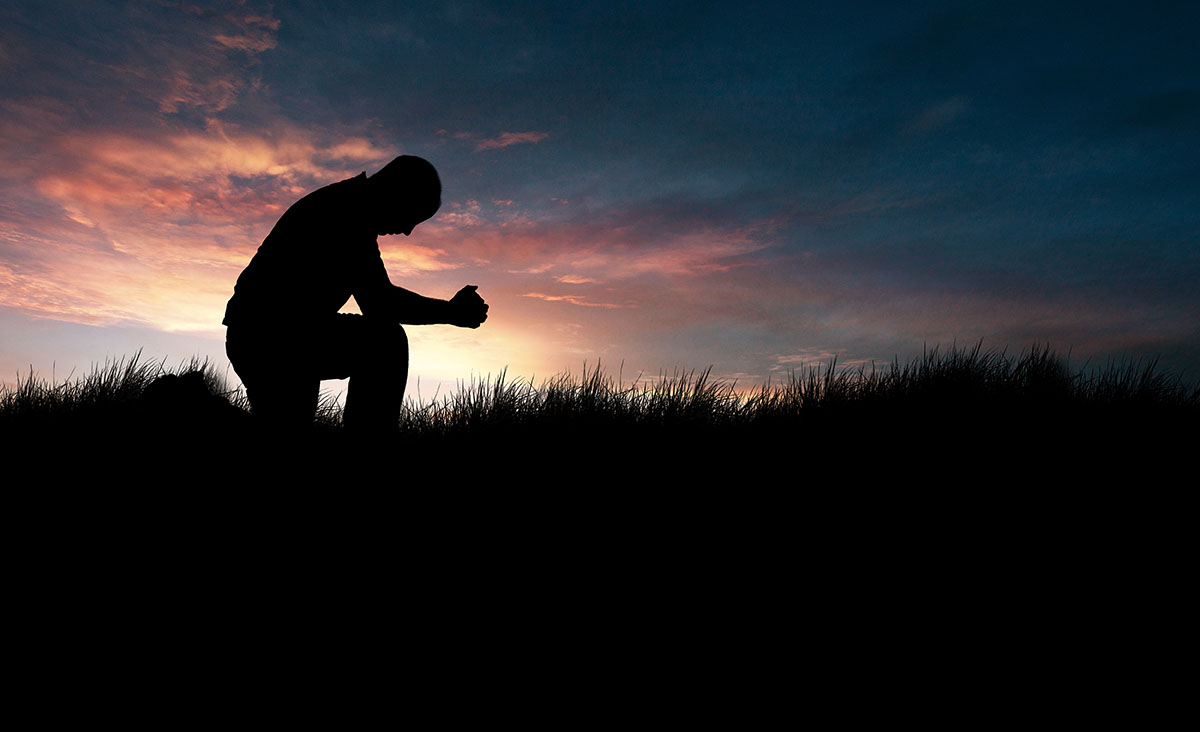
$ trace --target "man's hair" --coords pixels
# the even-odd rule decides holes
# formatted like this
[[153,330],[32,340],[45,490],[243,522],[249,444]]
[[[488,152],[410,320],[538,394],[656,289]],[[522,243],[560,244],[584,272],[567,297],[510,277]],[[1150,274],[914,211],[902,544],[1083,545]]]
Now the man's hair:
[[431,216],[440,208],[442,187],[440,179],[434,166],[424,159],[416,156],[404,155],[397,157],[369,178],[384,186],[390,195],[394,195],[403,199],[419,211],[427,212]]

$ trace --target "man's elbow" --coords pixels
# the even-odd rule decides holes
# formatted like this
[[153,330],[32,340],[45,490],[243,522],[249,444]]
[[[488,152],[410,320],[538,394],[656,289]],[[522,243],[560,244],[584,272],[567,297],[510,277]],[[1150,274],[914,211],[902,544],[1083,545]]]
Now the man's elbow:
[[355,295],[355,299],[362,314],[373,319],[384,318],[392,320],[397,320],[396,308],[390,306],[387,299],[382,297],[366,295],[363,296]]

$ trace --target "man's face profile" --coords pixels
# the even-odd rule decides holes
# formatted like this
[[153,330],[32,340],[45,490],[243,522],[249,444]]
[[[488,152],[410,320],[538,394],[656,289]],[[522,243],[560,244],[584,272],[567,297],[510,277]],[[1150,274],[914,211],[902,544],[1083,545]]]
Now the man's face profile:
[[394,210],[383,213],[381,222],[377,227],[376,233],[380,236],[399,234],[409,236],[416,226],[432,217],[432,213],[425,215],[413,213],[408,207],[402,205]]
[[372,201],[374,224],[372,228],[378,236],[401,234],[408,236],[417,225],[433,217],[440,207],[440,191],[420,191],[415,194],[411,189],[389,186],[385,183],[376,187],[372,192]]
[[396,217],[392,222],[381,225],[376,233],[380,236],[402,234],[406,236],[410,235],[415,226],[423,220],[415,221],[410,217],[405,217]]
[[433,216],[440,209],[442,187],[436,171],[428,161],[417,157],[404,155],[396,158],[373,176],[367,177],[367,193],[370,203],[368,217],[373,220],[372,229],[379,236],[402,234],[408,236],[417,225]]

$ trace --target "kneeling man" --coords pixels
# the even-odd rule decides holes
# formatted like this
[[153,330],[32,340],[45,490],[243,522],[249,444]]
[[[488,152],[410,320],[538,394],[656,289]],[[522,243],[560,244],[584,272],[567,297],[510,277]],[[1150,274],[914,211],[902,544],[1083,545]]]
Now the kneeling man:
[[[488,307],[472,285],[463,288],[449,300],[429,298],[391,284],[381,258],[376,236],[412,232],[415,226],[433,216],[441,205],[441,183],[435,168],[423,158],[402,155],[368,178],[365,173],[318,189],[299,200],[283,214],[238,279],[223,322],[227,327],[227,356],[247,390],[253,414],[262,423],[274,428],[297,429],[312,425],[321,379],[350,379],[343,420],[349,430],[377,432],[396,428],[408,371],[408,342],[401,324],[448,324],[476,329],[487,317]],[[337,313],[353,295],[363,315]]]

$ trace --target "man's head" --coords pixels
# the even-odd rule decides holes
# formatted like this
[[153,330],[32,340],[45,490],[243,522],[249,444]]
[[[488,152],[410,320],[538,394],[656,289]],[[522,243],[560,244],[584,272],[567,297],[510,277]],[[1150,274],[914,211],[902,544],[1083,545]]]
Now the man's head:
[[373,225],[376,234],[381,235],[400,233],[408,235],[416,225],[432,217],[440,207],[442,186],[436,170],[429,162],[420,157],[404,155],[396,158],[379,171],[368,178],[372,193],[372,205],[378,217]]

